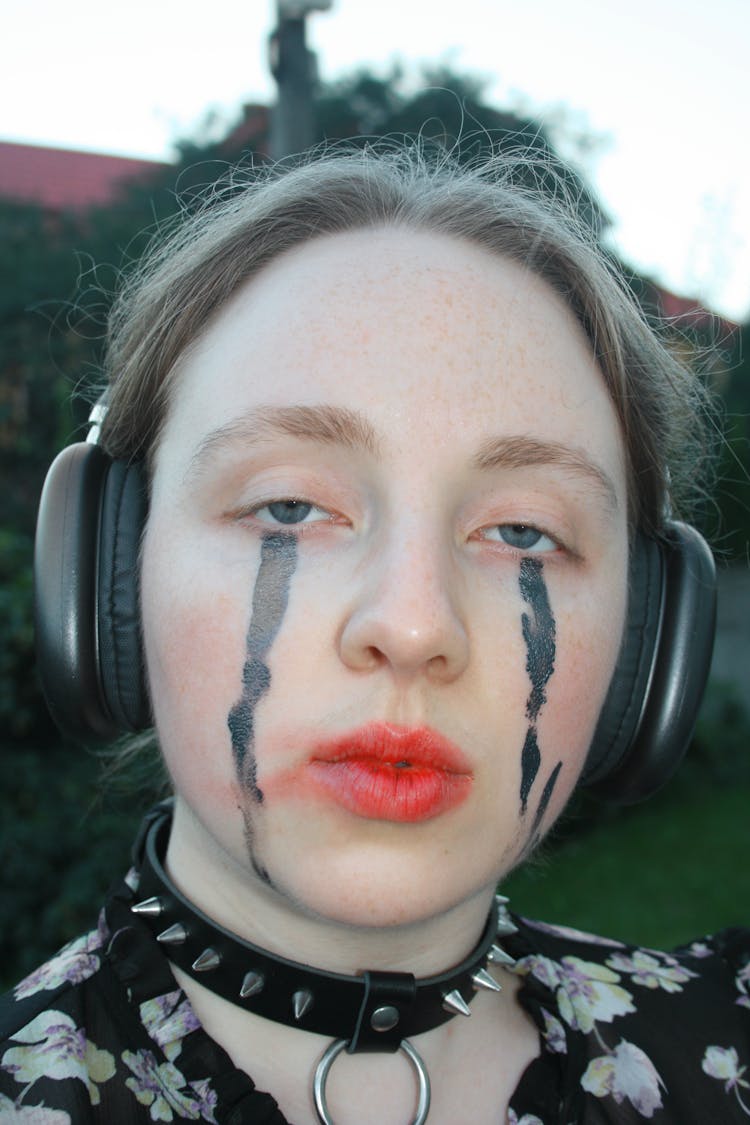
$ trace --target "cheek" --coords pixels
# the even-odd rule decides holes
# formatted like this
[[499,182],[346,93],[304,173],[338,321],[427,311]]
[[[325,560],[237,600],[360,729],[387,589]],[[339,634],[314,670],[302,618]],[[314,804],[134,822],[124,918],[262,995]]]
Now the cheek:
[[205,793],[236,804],[227,714],[240,689],[246,626],[246,607],[240,607],[236,595],[216,591],[215,584],[205,589],[196,579],[203,569],[194,566],[190,575],[182,573],[176,556],[165,557],[147,546],[144,552],[142,596],[146,666],[156,725],[165,760],[178,792],[199,787]]
[[[143,564],[142,601],[147,672],[161,749],[176,789],[184,795],[195,794],[202,803],[208,799],[235,806],[238,799],[237,772],[229,718],[243,698],[243,670],[248,659],[248,637],[253,628],[253,602],[258,570],[258,559],[235,561],[222,577],[222,568],[193,555],[190,567],[181,567],[179,550],[169,555],[146,541]],[[330,622],[317,607],[319,601],[299,598],[300,609],[285,612],[262,660],[268,660],[270,686],[256,704],[261,756],[267,761],[266,738],[280,718],[309,710],[316,693],[310,671],[320,669],[330,645]]]
[[548,685],[548,706],[539,719],[541,753],[555,753],[574,769],[576,778],[583,766],[603,703],[616,666],[623,620],[624,606],[617,605],[612,612],[593,612],[589,604],[561,614],[558,620],[558,652],[555,672]]

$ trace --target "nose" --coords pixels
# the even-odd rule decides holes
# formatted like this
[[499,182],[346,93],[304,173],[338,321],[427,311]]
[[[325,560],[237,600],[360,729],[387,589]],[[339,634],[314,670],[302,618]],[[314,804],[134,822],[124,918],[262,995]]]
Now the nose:
[[341,659],[350,668],[363,671],[387,666],[396,677],[402,679],[425,675],[434,680],[449,682],[461,674],[469,661],[469,638],[460,602],[460,580],[450,553],[445,547],[413,534],[401,537],[395,535],[363,570],[362,584],[349,609],[339,637]]

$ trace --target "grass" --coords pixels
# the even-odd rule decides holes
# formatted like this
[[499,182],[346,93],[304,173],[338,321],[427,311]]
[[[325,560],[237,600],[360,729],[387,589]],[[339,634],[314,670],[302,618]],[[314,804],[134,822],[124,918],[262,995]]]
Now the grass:
[[503,887],[515,912],[643,945],[666,949],[729,925],[747,925],[750,899],[750,865],[748,861],[750,781],[735,785],[681,784],[677,780],[667,793],[640,807],[617,811],[583,834],[565,837],[508,878]]

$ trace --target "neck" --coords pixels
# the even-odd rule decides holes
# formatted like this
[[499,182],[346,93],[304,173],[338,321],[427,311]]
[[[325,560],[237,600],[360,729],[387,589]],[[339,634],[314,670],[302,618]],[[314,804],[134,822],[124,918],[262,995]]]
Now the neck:
[[357,925],[323,918],[283,890],[269,885],[220,846],[183,803],[176,803],[165,867],[179,890],[209,917],[242,938],[277,954],[333,972],[355,975],[364,969],[412,972],[417,977],[428,976],[462,960],[478,942],[493,901],[494,885],[481,888],[478,892],[446,910],[438,906],[432,914],[392,924]]

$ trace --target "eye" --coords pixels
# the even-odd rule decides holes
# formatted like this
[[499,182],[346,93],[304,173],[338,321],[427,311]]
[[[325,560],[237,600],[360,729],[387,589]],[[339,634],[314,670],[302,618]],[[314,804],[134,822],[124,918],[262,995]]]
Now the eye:
[[492,541],[499,541],[516,550],[531,553],[544,553],[558,550],[558,544],[549,536],[534,526],[517,523],[496,525],[482,530],[482,538]]
[[267,503],[253,509],[248,513],[260,522],[287,526],[331,521],[333,517],[330,513],[304,500],[289,498],[284,498]]

